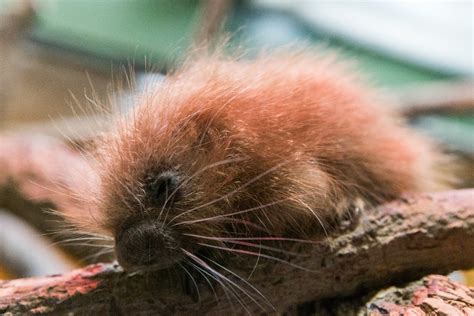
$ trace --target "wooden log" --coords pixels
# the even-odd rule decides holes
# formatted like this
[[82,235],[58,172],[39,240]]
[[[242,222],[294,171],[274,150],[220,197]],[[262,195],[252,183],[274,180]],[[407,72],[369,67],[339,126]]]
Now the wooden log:
[[392,287],[375,295],[371,300],[366,303],[366,307],[370,315],[377,316],[394,314],[399,315],[438,315],[455,316],[474,315],[474,289],[452,281],[445,276],[435,275],[425,277],[419,281],[411,283],[404,287]]
[[440,275],[429,275],[417,281],[406,284],[402,286],[395,286],[376,292],[367,295],[349,298],[336,299],[324,301],[311,302],[293,307],[285,313],[289,316],[296,315],[351,316],[369,315],[370,316],[432,316],[436,315],[451,316],[467,316],[474,315],[474,288],[470,288],[457,282],[452,281],[448,277]]
[[[52,313],[57,314],[72,312],[76,315],[84,315],[94,313],[120,315],[155,314],[204,314],[243,313],[246,308],[249,313],[269,312],[273,310],[282,311],[295,304],[361,294],[392,285],[412,281],[431,273],[445,273],[455,270],[474,267],[474,189],[406,196],[400,199],[381,206],[363,216],[355,227],[349,227],[338,235],[308,244],[296,243],[287,249],[307,256],[288,255],[284,259],[293,265],[261,259],[258,265],[247,257],[236,257],[227,267],[245,279],[254,270],[249,282],[263,294],[273,307],[268,306],[263,299],[243,282],[239,282],[256,302],[240,293],[241,305],[235,299],[227,299],[221,285],[214,283],[215,296],[204,280],[198,280],[199,295],[185,290],[179,275],[166,271],[144,274],[127,275],[117,265],[105,264],[94,265],[62,275],[10,281],[0,283],[0,313]],[[311,271],[296,269],[294,265],[302,266]]]

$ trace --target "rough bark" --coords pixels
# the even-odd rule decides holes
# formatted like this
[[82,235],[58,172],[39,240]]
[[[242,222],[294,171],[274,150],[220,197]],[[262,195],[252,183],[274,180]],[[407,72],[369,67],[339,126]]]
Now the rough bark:
[[370,315],[376,316],[389,314],[391,312],[400,315],[440,315],[453,316],[474,315],[474,289],[451,281],[447,277],[438,275],[432,275],[426,277],[419,281],[409,284],[403,288],[393,287],[379,293],[372,298],[366,303],[366,307]]
[[418,316],[433,315],[453,316],[474,315],[474,289],[458,283],[451,280],[445,276],[437,275],[429,275],[418,281],[409,283],[399,287],[392,287],[376,292],[367,295],[349,298],[335,299],[323,301],[311,302],[296,306],[287,311],[287,315],[355,316],[363,315],[378,316],[387,315],[392,316]]
[[[309,272],[281,263],[261,260],[250,279],[251,283],[260,290],[278,311],[284,311],[290,306],[309,301],[318,301],[354,295],[362,295],[370,291],[415,280],[431,273],[446,273],[454,270],[474,267],[474,219],[473,190],[455,191],[417,195],[407,195],[401,199],[381,206],[361,219],[359,223],[336,236],[309,244],[296,243],[287,249],[307,256],[288,256],[284,259],[292,264],[305,267]],[[181,314],[202,313],[219,314],[235,311],[239,314],[244,311],[236,300],[227,300],[221,287],[215,282],[214,286],[218,300],[203,280],[199,281],[200,299],[196,294],[185,290],[179,277],[165,271],[149,274],[127,275],[114,265],[100,264],[87,267],[67,274],[40,278],[22,279],[0,283],[0,313],[63,313],[72,311],[77,315],[100,313],[131,315],[152,313],[161,314]],[[236,258],[229,266],[234,272],[245,277],[253,270],[255,262],[246,258]],[[248,310],[253,313],[272,310],[255,292],[250,292],[252,297],[260,303],[261,307],[242,295],[241,299]],[[469,306],[473,302],[466,299]]]

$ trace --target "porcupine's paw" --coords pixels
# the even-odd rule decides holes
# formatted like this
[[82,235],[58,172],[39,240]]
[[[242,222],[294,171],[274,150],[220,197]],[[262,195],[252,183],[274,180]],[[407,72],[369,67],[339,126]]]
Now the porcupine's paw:
[[334,227],[337,232],[342,232],[350,230],[355,228],[360,222],[362,218],[367,207],[366,202],[362,198],[358,197],[350,200],[346,199],[338,203],[336,210],[336,216],[333,223]]

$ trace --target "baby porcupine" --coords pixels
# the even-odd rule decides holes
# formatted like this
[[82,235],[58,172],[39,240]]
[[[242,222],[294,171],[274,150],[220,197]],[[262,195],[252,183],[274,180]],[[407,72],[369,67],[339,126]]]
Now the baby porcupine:
[[354,207],[360,208],[396,198],[404,191],[425,191],[436,189],[440,179],[435,167],[443,158],[427,140],[410,130],[397,115],[391,112],[382,100],[357,82],[358,78],[333,58],[311,56],[308,52],[270,54],[251,60],[236,60],[216,55],[200,58],[188,63],[180,70],[168,76],[164,82],[146,94],[136,106],[99,142],[95,161],[90,164],[98,176],[87,211],[65,213],[66,217],[81,228],[114,237],[117,259],[125,269],[134,270],[168,267],[186,257],[195,256],[198,249],[205,247],[226,252],[221,242],[225,238],[304,238],[321,232],[324,224]]

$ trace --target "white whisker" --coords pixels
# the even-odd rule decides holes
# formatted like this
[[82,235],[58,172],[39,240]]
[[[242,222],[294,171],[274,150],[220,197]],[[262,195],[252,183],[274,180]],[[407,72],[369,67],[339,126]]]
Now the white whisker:
[[181,264],[178,265],[185,271],[185,272],[190,278],[193,283],[194,286],[197,292],[198,298],[198,303],[202,302],[201,301],[201,296],[199,288],[197,283],[195,279],[189,271]]
[[248,286],[254,291],[264,300],[266,304],[274,310],[276,311],[276,310],[272,303],[256,288],[246,280],[244,279],[240,276],[228,269],[223,266],[215,261],[207,257],[202,255],[205,258],[209,261],[226,271],[232,275],[236,277],[246,284]]
[[[196,243],[199,245],[206,247],[222,250],[231,252],[236,253],[248,255],[257,256],[259,254],[251,251],[239,249],[232,249],[224,247],[202,243]],[[313,270],[305,268],[287,261],[283,260],[279,258],[263,254],[259,255],[264,258],[287,264],[293,267],[309,272],[314,272]]]
[[271,168],[250,180],[236,189],[224,195],[209,202],[203,204],[199,206],[186,211],[177,215],[173,218],[170,220],[169,225],[170,224],[174,221],[180,217],[185,215],[189,213],[203,208],[204,207],[211,205],[224,199],[229,197],[243,189],[267,175],[288,163],[288,161],[279,164]]

